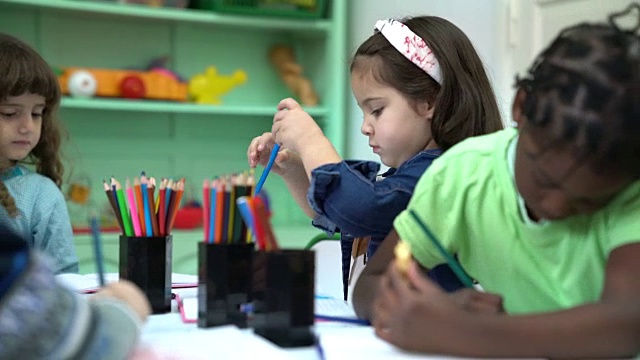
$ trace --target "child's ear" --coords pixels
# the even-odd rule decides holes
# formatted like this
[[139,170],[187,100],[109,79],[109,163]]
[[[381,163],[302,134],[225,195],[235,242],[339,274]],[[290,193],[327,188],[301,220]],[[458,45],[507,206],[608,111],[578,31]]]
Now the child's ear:
[[435,111],[435,104],[431,104],[426,101],[424,101],[418,104],[418,110],[420,115],[423,116],[429,121],[433,118]]
[[526,92],[522,89],[518,89],[513,102],[512,107],[512,118],[516,125],[520,128],[524,124],[525,118],[525,114],[523,113],[525,100],[526,100]]

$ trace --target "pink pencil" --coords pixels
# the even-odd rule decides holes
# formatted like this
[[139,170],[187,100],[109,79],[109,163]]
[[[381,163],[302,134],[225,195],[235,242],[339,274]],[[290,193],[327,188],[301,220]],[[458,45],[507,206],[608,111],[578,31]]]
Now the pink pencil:
[[126,191],[128,200],[128,204],[130,209],[132,221],[133,222],[134,234],[136,236],[141,236],[142,234],[139,221],[133,188],[130,186],[130,182],[128,178],[126,180]]
[[206,178],[203,182],[203,220],[204,242],[207,243],[210,241],[209,236],[209,230],[210,224],[209,225],[210,210],[210,191],[209,182]]

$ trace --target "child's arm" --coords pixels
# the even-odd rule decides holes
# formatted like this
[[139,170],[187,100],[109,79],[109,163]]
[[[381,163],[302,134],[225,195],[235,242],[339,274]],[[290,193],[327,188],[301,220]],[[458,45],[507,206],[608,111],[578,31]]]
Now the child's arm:
[[19,276],[0,300],[0,358],[105,359],[125,359],[137,343],[143,322],[149,312],[149,303],[140,290],[129,284],[120,284],[107,285],[100,294],[92,298],[74,292],[58,283],[54,275],[52,266],[47,258],[35,253],[30,253]]
[[369,261],[359,277],[353,290],[352,303],[357,316],[362,319],[373,320],[373,316],[371,307],[377,293],[381,278],[394,258],[394,249],[398,242],[399,238],[397,233],[394,228],[383,241]]
[[62,194],[55,184],[47,179],[38,190],[37,201],[34,205],[31,221],[34,240],[34,247],[48,256],[55,261],[55,273],[78,273],[78,261],[73,240],[73,233],[66,202]]
[[410,270],[408,283],[392,265],[381,280],[379,293],[374,305],[376,333],[382,338],[404,349],[418,351],[477,357],[538,357],[561,358],[609,358],[634,356],[640,352],[640,281],[640,242],[619,247],[611,253],[607,264],[605,286],[599,302],[550,313],[513,316],[465,312],[460,305],[450,300],[447,295],[428,279],[419,275],[415,265]]

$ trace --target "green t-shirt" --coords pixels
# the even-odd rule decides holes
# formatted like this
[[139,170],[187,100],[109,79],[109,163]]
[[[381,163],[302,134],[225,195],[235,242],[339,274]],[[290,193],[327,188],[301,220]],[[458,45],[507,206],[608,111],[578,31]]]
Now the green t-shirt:
[[[507,129],[496,133],[469,139],[452,148],[432,164],[419,181],[409,205],[430,228],[450,254],[456,254],[463,268],[489,292],[494,292],[503,295],[505,309],[510,313],[528,313],[559,310],[598,300],[603,288],[606,262],[610,252],[621,245],[640,242],[640,181],[633,183],[604,208],[593,214],[574,216],[563,220],[538,223],[525,222],[519,210],[518,197],[509,163],[509,145],[517,139],[517,130]],[[394,226],[400,237],[408,243],[416,260],[426,267],[431,268],[445,261],[406,210],[395,219]]]

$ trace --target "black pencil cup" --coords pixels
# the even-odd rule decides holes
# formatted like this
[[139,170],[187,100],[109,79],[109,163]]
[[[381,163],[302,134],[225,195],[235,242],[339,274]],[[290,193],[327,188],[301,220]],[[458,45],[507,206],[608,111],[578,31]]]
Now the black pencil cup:
[[282,250],[270,252],[257,252],[255,257],[253,290],[254,302],[254,313],[250,324],[255,333],[282,347],[295,347],[312,345],[316,340],[312,330],[314,319],[315,256],[314,251],[306,250]]
[[153,314],[167,313],[171,310],[172,241],[172,236],[142,237],[133,237],[121,235],[119,242],[119,273],[120,279],[126,279],[137,285],[147,297],[151,305]]
[[254,244],[213,244],[201,242],[198,247],[198,327],[205,328],[230,324],[243,328],[247,328],[247,313],[241,310],[241,305],[251,301],[250,293],[252,280]]

